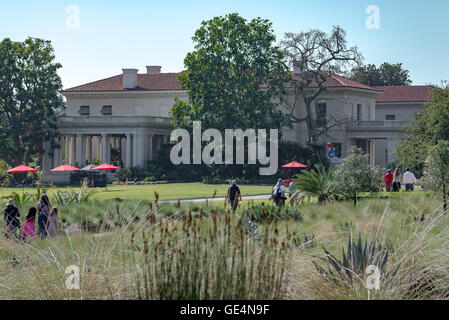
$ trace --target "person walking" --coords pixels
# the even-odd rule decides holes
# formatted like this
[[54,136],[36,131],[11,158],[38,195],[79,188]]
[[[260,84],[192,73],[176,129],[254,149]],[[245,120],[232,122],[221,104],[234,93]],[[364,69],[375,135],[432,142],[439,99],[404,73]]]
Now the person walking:
[[7,203],[7,206],[4,211],[5,228],[6,234],[5,234],[8,239],[17,239],[17,229],[20,225],[20,223],[19,219],[20,215],[19,211],[15,205],[15,203],[14,199],[10,198]]
[[393,181],[393,192],[399,192],[401,188],[401,180],[402,176],[399,168],[396,168],[394,172]]
[[54,208],[51,209],[46,225],[48,236],[51,237],[57,236],[59,233],[58,213],[58,209],[54,207]]
[[42,194],[39,201],[37,205],[38,223],[38,224],[40,231],[40,237],[42,238],[47,236],[47,229],[46,227],[49,214],[49,213],[51,209],[51,205],[48,197],[46,194]]
[[403,176],[403,183],[404,181],[406,191],[414,191],[414,185],[416,182],[417,181],[415,175],[411,172],[409,168],[407,168],[406,171]]
[[286,198],[285,195],[285,189],[284,180],[281,178],[279,178],[277,183],[273,190],[273,198],[276,205],[277,206],[281,205],[281,207],[284,203]]
[[393,175],[390,168],[388,170],[384,177],[384,181],[386,189],[386,192],[391,192],[392,190],[393,179]]
[[22,239],[25,240],[35,238],[35,221],[37,210],[35,207],[31,207],[29,210],[28,214],[26,215],[24,223],[22,229]]
[[232,213],[234,213],[238,205],[238,200],[242,201],[242,198],[240,190],[238,186],[237,185],[236,180],[232,180],[231,184],[232,184],[227,193],[227,202],[231,204]]

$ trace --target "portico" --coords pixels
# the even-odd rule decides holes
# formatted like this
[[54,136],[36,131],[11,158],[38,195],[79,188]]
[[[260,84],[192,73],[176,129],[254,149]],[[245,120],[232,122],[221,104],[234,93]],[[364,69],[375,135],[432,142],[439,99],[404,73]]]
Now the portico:
[[47,155],[44,164],[44,172],[47,179],[54,179],[51,169],[64,163],[81,168],[91,163],[111,163],[123,168],[134,167],[145,167],[148,160],[152,160],[164,141],[167,141],[171,130],[171,125],[168,119],[153,117],[128,117],[124,119],[120,117],[91,117],[87,118],[75,117],[63,117],[58,124],[61,134],[59,142],[61,149],[55,149],[52,156]]

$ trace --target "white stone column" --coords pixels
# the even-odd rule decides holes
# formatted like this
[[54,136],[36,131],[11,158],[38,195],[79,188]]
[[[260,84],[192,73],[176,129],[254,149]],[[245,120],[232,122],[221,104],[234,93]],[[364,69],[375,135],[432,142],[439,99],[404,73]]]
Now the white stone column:
[[137,160],[138,152],[138,135],[134,133],[132,141],[133,140],[132,152],[133,156],[132,163],[134,164],[131,166],[136,167],[138,166],[138,158]]
[[101,163],[108,163],[108,154],[109,146],[108,135],[106,134],[102,134],[101,137]]
[[391,137],[387,137],[386,144],[386,153],[387,151],[386,162],[387,162],[386,165],[392,161],[392,154],[396,144],[396,141],[390,136]]
[[132,143],[131,138],[132,140],[132,134],[127,134],[126,137],[126,156],[125,167],[128,168],[132,167]]
[[161,147],[162,142],[162,138],[161,136],[157,136],[157,149],[155,150],[159,151]]
[[76,149],[77,153],[76,162],[77,167],[81,168],[83,167],[85,163],[84,154],[84,136],[81,134],[77,134],[76,137]]
[[373,167],[375,164],[375,139],[371,139],[369,140],[370,150],[369,148],[370,152],[370,163]]
[[148,139],[149,139],[148,146],[148,160],[153,160],[153,139],[154,135],[153,134],[149,134]]
[[125,166],[126,160],[126,138],[122,136],[120,138],[120,147],[121,159],[123,166]]
[[88,135],[90,136],[87,136],[87,159],[90,165],[92,162],[92,136]]
[[74,166],[76,161],[76,146],[75,137],[76,136],[72,135],[70,137],[70,165]]
[[64,135],[65,152],[65,164],[68,164],[70,161],[70,146],[69,137],[68,135]]
[[61,146],[60,148],[55,148],[53,151],[53,168],[56,167],[60,166],[62,163],[62,159],[61,161],[62,155],[62,138],[56,138],[55,141],[55,143]]
[[97,144],[98,142],[97,149],[97,156],[101,163],[102,153],[102,136],[97,136]]

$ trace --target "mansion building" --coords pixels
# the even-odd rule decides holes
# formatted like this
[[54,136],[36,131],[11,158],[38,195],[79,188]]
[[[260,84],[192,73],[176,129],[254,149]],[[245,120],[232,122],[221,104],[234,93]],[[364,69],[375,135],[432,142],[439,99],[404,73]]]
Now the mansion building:
[[[153,159],[163,142],[169,140],[172,129],[170,118],[170,111],[175,102],[175,97],[187,101],[187,92],[183,90],[177,79],[178,73],[161,73],[161,66],[148,66],[146,72],[142,74],[136,69],[123,69],[122,74],[62,91],[67,101],[66,115],[57,122],[61,135],[58,142],[62,147],[54,150],[51,156],[46,152],[43,161],[42,181],[47,182],[62,183],[68,181],[69,173],[51,173],[50,170],[65,163],[81,168],[92,163],[109,163],[118,164],[124,167],[145,167],[148,161]],[[331,161],[338,161],[347,155],[352,146],[357,145],[370,155],[370,163],[385,167],[391,162],[392,152],[395,146],[402,137],[402,132],[422,109],[428,100],[430,86],[370,87],[340,76],[333,75],[328,77],[324,85],[326,89],[315,102],[314,111],[321,120],[332,119],[340,119],[335,127],[326,132],[323,141],[328,142],[332,149]],[[308,139],[305,123],[294,124],[293,129],[282,129],[283,139],[303,143]],[[300,104],[295,110],[297,119],[305,116],[305,107]],[[290,101],[294,100],[293,89],[287,93]],[[49,143],[44,148],[48,151]]]

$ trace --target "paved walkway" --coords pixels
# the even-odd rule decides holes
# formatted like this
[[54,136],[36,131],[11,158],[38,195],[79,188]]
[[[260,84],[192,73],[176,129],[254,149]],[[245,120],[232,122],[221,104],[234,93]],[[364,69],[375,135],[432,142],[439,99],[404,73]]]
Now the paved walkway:
[[[213,198],[205,198],[185,199],[180,199],[180,202],[205,202],[206,200],[211,201],[225,201],[226,197],[217,197]],[[243,200],[268,200],[271,196],[271,194],[265,194],[263,195],[254,195],[242,196]],[[179,201],[177,200],[161,200],[158,202],[165,202],[176,203]]]

